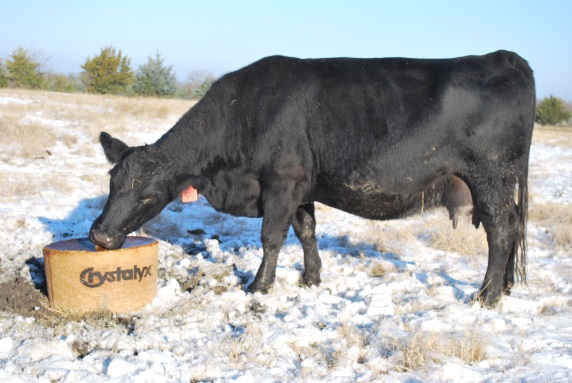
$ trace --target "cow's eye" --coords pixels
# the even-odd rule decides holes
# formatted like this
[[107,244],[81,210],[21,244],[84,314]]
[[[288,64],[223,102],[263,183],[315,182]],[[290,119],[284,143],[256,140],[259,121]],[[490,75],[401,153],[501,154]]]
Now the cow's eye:
[[144,205],[152,203],[156,201],[157,200],[157,196],[155,195],[149,195],[142,199],[141,200],[140,202]]

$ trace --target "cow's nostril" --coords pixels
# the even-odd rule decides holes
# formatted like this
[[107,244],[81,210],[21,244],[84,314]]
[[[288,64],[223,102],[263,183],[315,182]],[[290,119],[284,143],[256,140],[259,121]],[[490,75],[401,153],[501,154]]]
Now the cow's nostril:
[[100,231],[96,230],[92,230],[91,234],[91,238],[90,238],[93,243],[99,246],[103,247],[107,249],[114,247],[115,242],[114,238],[113,238],[106,234]]

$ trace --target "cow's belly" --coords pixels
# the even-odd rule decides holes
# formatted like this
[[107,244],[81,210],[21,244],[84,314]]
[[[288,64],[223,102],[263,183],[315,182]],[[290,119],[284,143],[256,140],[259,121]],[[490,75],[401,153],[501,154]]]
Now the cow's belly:
[[416,192],[404,189],[402,193],[393,193],[389,192],[380,185],[370,181],[361,183],[352,183],[336,182],[331,180],[323,181],[315,190],[313,194],[313,200],[349,213],[368,219],[385,220],[398,218],[413,214],[421,211],[423,203],[422,192]]

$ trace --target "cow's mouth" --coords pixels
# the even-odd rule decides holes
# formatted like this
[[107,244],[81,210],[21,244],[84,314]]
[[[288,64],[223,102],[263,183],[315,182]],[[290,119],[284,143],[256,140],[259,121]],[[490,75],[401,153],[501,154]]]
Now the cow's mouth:
[[119,249],[123,244],[125,240],[125,235],[112,235],[100,229],[92,228],[90,232],[89,238],[91,242],[98,246],[99,246],[108,250],[112,250]]

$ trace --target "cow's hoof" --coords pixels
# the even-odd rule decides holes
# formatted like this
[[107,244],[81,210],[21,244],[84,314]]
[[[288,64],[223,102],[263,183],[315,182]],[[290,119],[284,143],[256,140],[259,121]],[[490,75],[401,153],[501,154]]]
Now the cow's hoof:
[[264,294],[267,294],[270,289],[272,285],[265,284],[263,283],[259,283],[258,284],[256,280],[247,288],[247,292],[253,294],[257,292]]
[[309,272],[305,272],[302,277],[303,281],[304,284],[309,287],[314,286],[318,286],[321,282],[320,274],[318,273]]
[[500,291],[490,291],[493,289],[481,289],[481,290],[478,294],[477,298],[483,307],[490,308],[494,308],[497,304],[499,301],[501,297]]
[[512,281],[505,281],[503,288],[502,294],[507,295],[507,296],[510,295],[512,287],[514,286],[514,282]]

